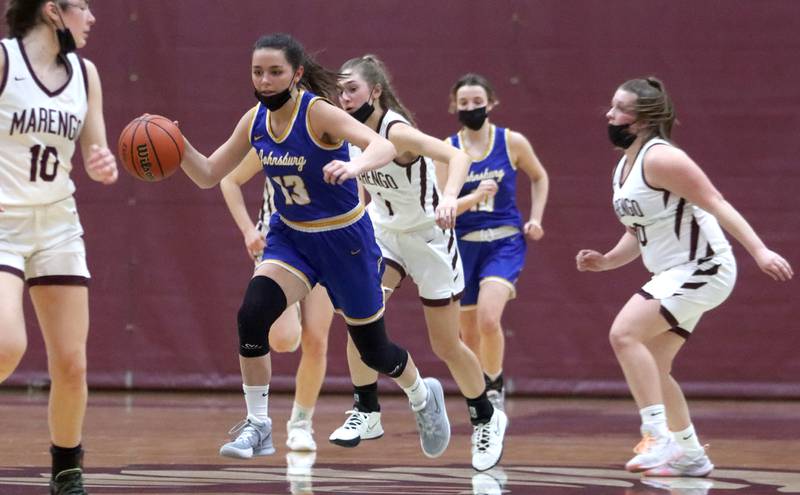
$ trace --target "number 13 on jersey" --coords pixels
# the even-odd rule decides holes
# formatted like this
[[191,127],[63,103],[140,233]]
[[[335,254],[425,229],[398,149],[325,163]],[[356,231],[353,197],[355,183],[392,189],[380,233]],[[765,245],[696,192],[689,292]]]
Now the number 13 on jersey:
[[290,175],[288,176],[280,176],[270,177],[273,181],[281,190],[287,205],[305,205],[310,204],[311,200],[302,178],[296,175]]

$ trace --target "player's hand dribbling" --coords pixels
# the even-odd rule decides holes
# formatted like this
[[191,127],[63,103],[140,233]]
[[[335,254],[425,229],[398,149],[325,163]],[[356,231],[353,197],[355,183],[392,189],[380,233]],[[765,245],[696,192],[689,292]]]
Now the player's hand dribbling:
[[584,249],[579,251],[576,257],[576,262],[578,271],[603,271],[607,269],[607,260],[604,255],[594,250]]
[[766,248],[755,253],[754,258],[760,269],[766,273],[776,281],[789,281],[793,276],[793,270],[789,262],[777,253]]
[[341,184],[348,180],[357,176],[361,170],[357,163],[353,162],[347,162],[338,160],[334,160],[323,166],[324,182],[331,184]]
[[436,221],[437,225],[443,229],[450,229],[455,226],[457,206],[457,199],[455,196],[445,195],[441,199],[435,210]]
[[527,222],[524,226],[524,234],[530,239],[536,241],[540,240],[544,236],[544,231],[538,221],[532,219]]
[[114,184],[118,177],[118,171],[115,157],[107,147],[102,148],[92,143],[90,150],[90,154],[86,162],[86,169],[88,174],[91,179],[106,185]]

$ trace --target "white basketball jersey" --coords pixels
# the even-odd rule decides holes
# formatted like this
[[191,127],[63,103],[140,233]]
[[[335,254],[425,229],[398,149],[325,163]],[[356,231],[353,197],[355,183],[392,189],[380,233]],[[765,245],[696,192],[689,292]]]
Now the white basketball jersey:
[[[367,208],[372,222],[385,228],[400,231],[410,231],[428,227],[435,222],[435,209],[438,204],[439,197],[434,164],[430,158],[420,156],[410,164],[400,164],[394,161],[383,167],[362,174],[357,178],[370,194],[372,199]],[[395,111],[387,110],[381,120],[378,131],[381,136],[386,138],[391,127],[396,124],[411,125],[404,117]],[[355,158],[363,152],[355,146],[350,145],[350,158]]]
[[669,268],[692,261],[701,260],[730,249],[730,245],[715,217],[693,204],[665,190],[651,187],[645,180],[643,165],[645,154],[652,147],[658,145],[673,146],[663,139],[654,138],[647,142],[639,152],[626,178],[622,178],[625,156],[620,160],[613,175],[613,204],[615,212],[622,223],[634,231],[638,239],[643,262],[649,271],[657,274]]
[[67,55],[68,80],[62,87],[53,91],[48,90],[38,79],[19,39],[2,39],[2,46],[6,57],[4,73],[0,75],[0,154],[0,205],[38,205],[54,203],[72,195],[76,188],[70,177],[72,156],[85,119],[88,107],[88,89],[84,64],[74,52]]

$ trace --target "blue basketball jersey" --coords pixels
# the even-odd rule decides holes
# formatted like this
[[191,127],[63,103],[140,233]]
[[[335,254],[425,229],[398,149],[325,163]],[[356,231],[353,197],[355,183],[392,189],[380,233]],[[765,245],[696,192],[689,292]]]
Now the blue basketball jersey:
[[[508,147],[508,129],[500,128],[492,125],[490,143],[486,153],[482,158],[471,163],[468,175],[459,195],[464,196],[474,191],[482,180],[491,179],[497,183],[498,190],[495,196],[479,203],[457,217],[456,230],[459,237],[473,231],[506,226],[522,227],[521,216],[516,205],[516,167],[512,164]],[[449,137],[452,144],[455,148],[463,149],[460,133]]]
[[335,229],[351,224],[363,215],[363,208],[359,202],[356,180],[352,179],[340,185],[332,185],[324,182],[322,168],[332,160],[349,161],[348,144],[344,141],[332,146],[322,142],[309,130],[308,114],[311,106],[318,103],[327,104],[323,99],[307,91],[302,91],[295,105],[291,119],[282,135],[276,136],[272,131],[270,123],[270,113],[260,102],[256,107],[250,130],[250,142],[260,159],[264,170],[273,186],[275,207],[282,220],[289,226],[298,230],[313,232]]

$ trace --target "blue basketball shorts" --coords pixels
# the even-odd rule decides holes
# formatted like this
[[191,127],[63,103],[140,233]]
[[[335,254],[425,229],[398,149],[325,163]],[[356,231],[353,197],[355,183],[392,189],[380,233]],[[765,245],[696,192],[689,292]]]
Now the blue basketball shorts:
[[480,285],[488,281],[497,282],[508,286],[511,291],[511,298],[516,297],[515,284],[523,267],[527,248],[525,240],[522,234],[518,233],[511,236],[491,241],[469,241],[462,239],[458,239],[458,245],[461,255],[465,278],[465,291],[461,302],[462,308],[467,309],[477,304]]
[[303,232],[289,227],[276,214],[271,218],[267,243],[261,262],[276,264],[288,270],[305,282],[309,290],[318,283],[325,286],[335,310],[341,314],[349,325],[363,325],[378,320],[384,313],[384,297],[381,283],[384,267],[380,249],[377,245],[370,217],[365,214],[361,219],[346,227],[318,232]]

